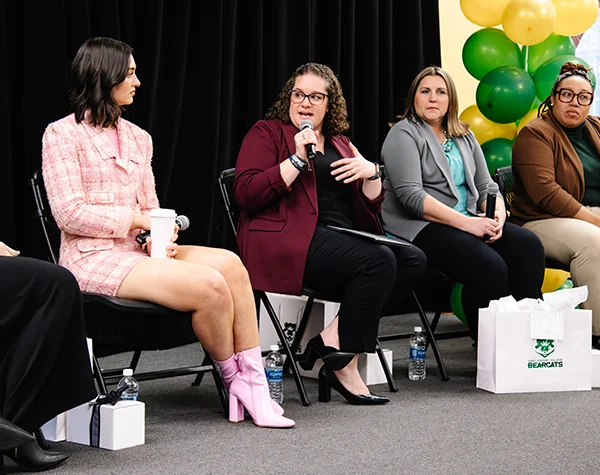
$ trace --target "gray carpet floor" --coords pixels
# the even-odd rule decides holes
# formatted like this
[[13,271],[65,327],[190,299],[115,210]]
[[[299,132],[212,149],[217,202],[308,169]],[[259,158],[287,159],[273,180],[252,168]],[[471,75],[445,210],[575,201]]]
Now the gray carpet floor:
[[[69,474],[166,474],[173,475],[196,474],[324,474],[328,475],[349,474],[561,474],[600,473],[599,437],[600,391],[496,395],[475,388],[476,352],[468,338],[458,338],[439,342],[451,379],[447,382],[441,381],[433,356],[428,351],[428,371],[426,380],[418,382],[407,380],[408,340],[385,341],[383,347],[393,349],[393,370],[399,393],[389,394],[385,385],[371,387],[374,392],[391,395],[391,402],[385,406],[371,407],[350,406],[334,391],[330,403],[318,403],[316,380],[305,379],[312,406],[302,407],[291,375],[285,378],[285,412],[298,424],[292,431],[257,428],[250,421],[233,425],[223,417],[218,397],[211,378],[206,376],[200,387],[191,387],[192,377],[181,377],[141,383],[140,398],[146,405],[146,445],[112,452],[64,442],[53,444],[53,448],[68,453],[71,459],[52,473]],[[189,345],[171,350],[142,354],[140,371],[200,363],[202,356],[200,345]],[[410,330],[418,321],[415,315],[383,318],[379,333]],[[103,367],[127,364],[131,355],[123,354],[101,359]],[[445,330],[465,330],[464,326],[453,316],[444,316],[440,329]],[[9,473],[17,471],[17,467],[7,462]]]

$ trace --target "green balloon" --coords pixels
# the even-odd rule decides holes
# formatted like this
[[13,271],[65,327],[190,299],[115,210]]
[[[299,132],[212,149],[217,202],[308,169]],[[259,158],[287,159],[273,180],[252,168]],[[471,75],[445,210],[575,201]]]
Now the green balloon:
[[574,285],[571,279],[569,278],[565,280],[565,282],[556,290],[565,289],[571,289],[575,286]]
[[[545,62],[556,57],[566,55],[575,55],[575,46],[570,37],[551,33],[547,39],[535,45],[530,46],[527,55],[527,71],[531,76]],[[524,56],[526,51],[524,46],[523,52]]]
[[462,57],[465,67],[470,74],[480,81],[486,74],[494,69],[505,66],[511,66],[522,67],[522,56],[518,45],[507,37],[503,30],[492,28],[485,28],[475,32],[468,38],[463,47],[462,53]]
[[481,147],[491,176],[493,176],[496,170],[502,167],[512,165],[512,149],[513,141],[505,138],[495,138],[485,142]]
[[530,109],[535,97],[535,88],[533,80],[523,69],[513,66],[496,68],[486,74],[479,83],[476,93],[476,100],[478,108],[485,117],[491,121],[502,124],[513,122],[523,117]]
[[456,283],[451,292],[450,301],[451,299],[451,308],[455,316],[461,321],[467,325],[467,320],[464,311],[462,303],[462,292],[463,284]]
[[[572,55],[564,55],[548,60],[538,68],[533,76],[533,80],[535,84],[535,95],[543,102],[551,94],[554,83],[560,73],[561,67],[567,62],[571,62],[577,64],[581,64],[588,68],[590,67],[588,63],[580,58]],[[592,69],[588,73],[592,82],[594,90],[596,86],[596,77]]]

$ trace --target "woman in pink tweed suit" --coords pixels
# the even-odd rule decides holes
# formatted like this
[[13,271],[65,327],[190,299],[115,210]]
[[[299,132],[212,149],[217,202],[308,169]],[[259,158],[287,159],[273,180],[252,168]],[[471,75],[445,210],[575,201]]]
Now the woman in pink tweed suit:
[[235,423],[244,419],[244,406],[256,425],[267,427],[293,427],[295,422],[282,416],[283,410],[270,399],[262,362],[253,294],[248,274],[238,257],[227,250],[195,246],[177,246],[175,231],[172,245],[167,248],[168,259],[150,259],[148,248],[140,249],[135,240],[136,235],[150,228],[149,210],[159,207],[151,165],[152,142],[149,134],[121,117],[122,107],[132,103],[139,82],[131,47],[119,41],[107,38],[91,38],[81,46],[71,66],[70,107],[72,114],[48,126],[43,136],[43,176],[53,215],[62,232],[60,263],[76,276],[82,290],[150,301],[181,311],[191,311],[194,331],[205,348],[220,366],[225,384],[230,394],[230,420]]

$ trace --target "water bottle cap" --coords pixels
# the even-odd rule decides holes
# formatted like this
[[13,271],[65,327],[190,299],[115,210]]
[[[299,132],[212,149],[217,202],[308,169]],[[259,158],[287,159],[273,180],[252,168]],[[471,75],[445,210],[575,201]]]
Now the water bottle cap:
[[125,369],[123,369],[123,376],[133,376],[133,370],[129,368]]
[[422,332],[422,327],[418,326],[415,326],[414,329],[415,332]]
[[270,345],[270,350],[273,351],[279,351],[279,345],[275,344],[276,345]]

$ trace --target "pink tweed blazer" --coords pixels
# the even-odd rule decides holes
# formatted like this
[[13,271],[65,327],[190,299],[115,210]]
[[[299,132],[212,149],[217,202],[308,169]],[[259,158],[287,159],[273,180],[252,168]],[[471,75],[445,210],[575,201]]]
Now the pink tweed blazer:
[[42,166],[44,181],[52,213],[62,233],[59,264],[70,270],[76,277],[83,291],[115,295],[122,281],[137,262],[148,255],[136,244],[135,237],[141,230],[130,230],[133,214],[138,213],[148,214],[151,209],[159,207],[151,165],[152,151],[152,141],[149,133],[121,118],[117,127],[120,143],[120,156],[116,151],[106,131],[100,127],[93,127],[84,122],[77,124],[73,114],[49,125],[43,136]]

